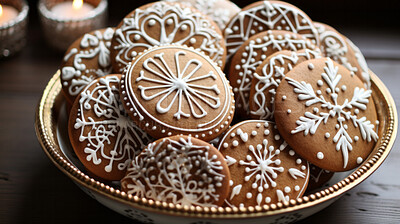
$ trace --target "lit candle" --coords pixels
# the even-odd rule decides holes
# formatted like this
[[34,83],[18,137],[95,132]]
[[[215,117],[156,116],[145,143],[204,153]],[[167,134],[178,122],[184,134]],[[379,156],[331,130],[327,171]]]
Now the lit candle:
[[1,5],[0,3],[0,26],[1,26],[6,23],[16,18],[18,14],[18,10],[10,6],[6,5]]
[[69,1],[59,3],[53,7],[51,8],[51,12],[55,14],[58,17],[65,19],[78,19],[86,17],[94,8],[95,7],[90,4],[86,3],[81,0],[74,0],[72,3]]

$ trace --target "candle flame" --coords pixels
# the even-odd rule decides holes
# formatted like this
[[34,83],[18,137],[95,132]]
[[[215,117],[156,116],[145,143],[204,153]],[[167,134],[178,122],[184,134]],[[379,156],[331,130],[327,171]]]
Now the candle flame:
[[0,5],[0,16],[2,16],[3,12],[3,8],[1,4]]
[[73,8],[76,9],[80,9],[81,8],[83,4],[83,0],[73,0]]

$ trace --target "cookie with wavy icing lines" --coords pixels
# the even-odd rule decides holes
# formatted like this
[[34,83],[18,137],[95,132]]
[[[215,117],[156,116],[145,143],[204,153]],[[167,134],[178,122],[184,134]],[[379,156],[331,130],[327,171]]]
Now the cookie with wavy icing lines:
[[228,128],[232,120],[235,110],[232,89],[224,74],[217,65],[201,52],[194,49],[175,45],[169,45],[150,49],[137,57],[129,64],[121,82],[121,91],[125,107],[134,121],[149,134],[156,138],[164,137],[181,134],[189,135],[207,141],[214,139]]
[[148,135],[134,124],[125,111],[122,105],[119,95],[119,88],[121,75],[108,75],[97,79],[88,84],[86,88],[80,93],[74,103],[70,113],[68,130],[71,143],[75,152],[79,159],[88,171],[101,178],[108,180],[121,180],[125,174],[130,162],[151,140]]
[[127,15],[117,27],[114,37],[112,41],[111,56],[112,63],[114,70],[122,72],[125,67],[141,52],[151,47],[156,46],[170,44],[186,45],[202,51],[207,55],[221,67],[223,68],[225,64],[226,53],[225,44],[221,31],[218,27],[208,16],[189,6],[176,3],[162,1],[147,4],[138,8]]
[[144,198],[186,206],[193,206],[212,207],[221,206],[228,195],[230,175],[228,167],[223,157],[216,148],[201,140],[187,136],[170,136],[172,137],[163,138],[149,144],[132,162],[125,177],[121,181],[122,191],[140,198]]
[[379,138],[375,131],[377,118],[375,106],[371,95],[373,91],[365,89],[361,80],[343,66],[328,58],[322,58],[305,61],[295,67],[287,74],[278,87],[275,99],[275,119],[280,133],[292,148],[301,156],[320,168],[335,172],[351,170],[361,164],[369,155]]
[[236,15],[241,9],[234,3],[228,0],[182,0],[165,0],[171,2],[179,2],[197,9],[203,13],[209,16],[218,26],[221,30],[225,29],[226,25],[234,15]]
[[318,34],[311,19],[302,11],[296,7],[288,3],[280,1],[260,1],[249,5],[244,8],[235,16],[231,20],[227,25],[224,31],[227,49],[227,54],[228,58],[232,57],[242,44],[257,33],[269,30],[281,30],[288,31],[299,34],[311,40],[313,44],[319,46],[319,41]]
[[249,39],[239,48],[234,56],[233,56],[229,70],[229,79],[234,91],[237,109],[237,113],[243,117],[249,117],[249,107],[250,89],[252,82],[253,74],[258,66],[269,56],[276,52],[284,50],[296,51],[303,49],[309,49],[313,50],[317,48],[308,40],[301,36],[301,35],[286,31],[271,30],[269,31],[265,31],[253,36]]
[[304,49],[296,52],[286,50],[277,52],[273,54],[266,59],[256,68],[250,89],[250,97],[249,102],[250,116],[255,119],[269,120],[273,120],[273,116],[274,110],[273,105],[277,87],[286,73],[293,69],[298,64],[304,61],[321,57],[321,53],[319,49],[315,50]]
[[361,73],[362,79],[367,88],[369,89],[371,85],[371,79],[368,66],[366,60],[361,51],[351,40],[346,37],[344,37],[349,47],[354,51],[358,64],[361,69]]
[[342,65],[348,69],[353,75],[357,75],[364,83],[366,88],[370,89],[370,77],[368,71],[368,67],[365,74],[365,69],[366,63],[359,60],[360,56],[358,54],[355,50],[346,39],[346,38],[335,29],[328,25],[322,23],[314,22],[315,27],[316,27],[319,34],[320,42],[320,47],[325,57],[328,57]]
[[61,80],[63,93],[69,104],[72,104],[79,93],[85,88],[88,83],[97,78],[111,73],[112,70],[110,58],[110,52],[111,40],[114,34],[114,28],[107,28],[105,29],[97,30],[87,33],[75,41],[66,52],[60,67],[61,76],[60,77]]
[[308,162],[297,155],[287,144],[280,135],[273,122],[258,120],[248,120],[237,124],[230,129],[222,139],[218,148],[224,157],[228,165],[231,174],[230,191],[226,201],[227,205],[237,207],[263,205],[271,203],[284,202],[289,202],[290,199],[295,199],[302,196],[305,191],[309,177],[309,169]]
[[322,169],[312,164],[310,164],[310,177],[309,182],[307,187],[306,192],[310,192],[319,188],[326,184],[333,176],[336,173],[326,170]]

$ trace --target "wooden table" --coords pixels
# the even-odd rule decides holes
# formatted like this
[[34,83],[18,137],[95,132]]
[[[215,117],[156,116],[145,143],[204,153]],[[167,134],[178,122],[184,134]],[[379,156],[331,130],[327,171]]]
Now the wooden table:
[[[15,57],[0,62],[0,200],[0,223],[120,223],[135,223],[130,220],[112,211],[93,200],[84,193],[50,162],[43,152],[36,138],[34,130],[34,114],[36,107],[46,83],[58,68],[62,55],[47,49],[37,25],[30,30],[28,45],[25,50]],[[301,222],[302,223],[400,223],[400,142],[398,141],[388,158],[376,173],[325,210]],[[370,67],[383,81],[387,85],[395,99],[397,105],[400,105],[400,33],[393,33],[392,30],[354,31],[354,29],[341,30],[359,46],[367,58]]]

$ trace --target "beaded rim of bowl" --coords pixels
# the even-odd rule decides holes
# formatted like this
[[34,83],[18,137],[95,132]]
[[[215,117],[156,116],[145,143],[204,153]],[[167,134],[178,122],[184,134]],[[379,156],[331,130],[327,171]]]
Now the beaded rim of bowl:
[[312,194],[295,199],[291,199],[289,202],[272,204],[260,206],[252,206],[236,208],[224,207],[212,207],[184,206],[177,204],[162,202],[130,195],[94,179],[90,177],[81,171],[74,165],[70,163],[66,157],[62,153],[57,142],[57,138],[53,133],[55,128],[53,123],[54,119],[53,109],[55,102],[61,91],[60,74],[58,70],[45,89],[36,112],[35,127],[38,139],[45,153],[57,167],[74,181],[83,186],[92,190],[101,195],[128,205],[134,208],[171,215],[186,217],[219,218],[244,218],[265,216],[281,214],[294,211],[313,206],[326,201],[333,199],[358,185],[374,172],[382,163],[388,155],[394,143],[398,127],[398,121],[395,103],[389,91],[377,76],[371,72],[372,86],[374,90],[373,97],[378,109],[378,118],[380,118],[380,126],[379,130],[381,137],[370,156],[351,174],[339,182],[327,188]]

